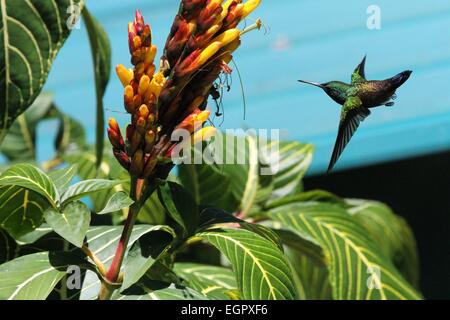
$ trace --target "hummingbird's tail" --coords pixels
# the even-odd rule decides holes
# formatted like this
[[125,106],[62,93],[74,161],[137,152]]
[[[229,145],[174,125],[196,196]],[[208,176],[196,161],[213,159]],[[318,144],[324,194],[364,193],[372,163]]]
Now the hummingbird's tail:
[[394,91],[395,90],[401,86],[408,80],[412,73],[413,72],[409,70],[400,73],[397,75],[391,78],[390,81],[394,87]]

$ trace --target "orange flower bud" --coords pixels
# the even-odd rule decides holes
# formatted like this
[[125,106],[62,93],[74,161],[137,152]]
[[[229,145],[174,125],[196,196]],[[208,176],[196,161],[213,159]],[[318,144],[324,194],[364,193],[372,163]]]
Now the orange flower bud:
[[153,65],[151,65],[148,67],[147,68],[146,72],[145,74],[150,78],[151,78],[155,75],[154,74],[156,68],[155,65],[151,64]]
[[157,158],[153,157],[150,157],[147,161],[147,162],[144,169],[143,174],[144,178],[149,178],[153,173],[154,169],[156,166],[157,162]]
[[108,123],[110,128],[115,131],[118,132],[120,132],[120,129],[118,124],[116,120],[117,119],[111,118],[109,118]]
[[136,123],[136,127],[137,131],[139,131],[140,134],[143,135],[145,134],[147,122],[145,121],[147,120],[142,117],[139,117]]
[[134,96],[134,91],[132,86],[131,85],[127,85],[125,88],[125,98],[126,96],[127,100],[132,101]]
[[138,130],[136,129],[137,130],[133,130],[133,134],[132,138],[130,142],[131,154],[134,154],[138,149],[142,141],[142,137]]
[[152,150],[154,146],[156,139],[156,135],[154,131],[150,130],[145,135],[145,153],[151,153]]
[[138,94],[142,96],[144,96],[146,91],[149,89],[150,83],[150,78],[146,75],[145,75],[141,77],[139,84]]
[[142,150],[138,149],[133,156],[131,163],[130,172],[132,175],[140,177],[142,175],[144,168],[144,154]]
[[128,171],[130,168],[130,164],[131,166],[130,160],[127,154],[123,151],[121,151],[114,149],[113,152],[115,157],[122,166],[124,168]]
[[133,43],[133,49],[136,50],[140,48],[141,48],[142,44],[141,38],[139,36],[135,36],[133,39],[132,45]]
[[140,11],[141,10],[136,10],[135,19],[135,24],[138,25],[143,25],[145,24],[144,19]]
[[149,113],[150,113],[148,108],[147,105],[144,104],[143,103],[139,109],[139,116],[145,119],[147,119],[149,115]]
[[130,113],[134,113],[137,108],[141,105],[142,105],[142,97],[139,95],[135,95],[133,98],[133,108],[134,108],[133,112]]
[[151,64],[153,64],[154,60],[156,56],[157,51],[157,47],[153,45],[149,48],[148,48],[145,55],[144,64],[147,66]]
[[123,65],[120,64],[116,66],[116,72],[120,80],[124,87],[130,84],[131,80],[133,79],[134,75],[133,71],[125,68]]
[[139,84],[139,81],[142,76],[145,72],[145,66],[143,62],[139,63],[135,66],[134,78]]
[[114,149],[121,150],[125,150],[125,144],[118,124],[116,120],[110,117],[109,122],[109,128],[107,129],[108,137]]

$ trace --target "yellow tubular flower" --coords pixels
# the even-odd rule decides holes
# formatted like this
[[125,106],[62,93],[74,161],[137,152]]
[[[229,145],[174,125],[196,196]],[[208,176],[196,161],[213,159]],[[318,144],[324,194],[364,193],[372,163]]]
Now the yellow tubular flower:
[[212,42],[220,42],[222,47],[226,46],[227,45],[235,40],[240,37],[241,31],[242,30],[236,29],[230,29],[228,30],[227,30],[212,40]]
[[149,92],[153,94],[156,98],[158,98],[164,85],[166,80],[163,73],[162,72],[158,72],[153,78],[149,86]]
[[211,37],[218,32],[221,27],[221,26],[217,24],[213,26],[209,29],[208,30],[205,34],[206,35]]
[[250,14],[260,5],[261,1],[262,0],[248,0],[244,5],[243,12],[242,10],[242,15],[241,19],[244,19]]
[[222,4],[222,12],[218,18],[217,17],[216,23],[217,25],[222,23],[222,22],[226,17],[228,13],[228,9],[233,2],[235,0],[227,0],[226,2]]
[[231,29],[224,32],[211,41],[213,42],[202,51],[196,60],[194,64],[196,68],[203,66],[208,60],[218,52],[221,48],[226,46],[235,40],[239,38],[241,31],[238,29]]
[[[223,48],[222,47],[222,52],[227,52],[225,53],[232,54],[241,44],[241,40],[239,39],[237,39],[235,40]],[[223,58],[224,61],[227,59]]]
[[196,144],[207,140],[214,136],[217,132],[217,129],[213,127],[209,126],[207,127],[205,127],[199,130],[192,135],[191,143],[194,145]]
[[207,47],[203,50],[202,51],[193,64],[193,67],[195,67],[195,69],[199,68],[205,64],[208,60],[220,50],[222,46],[220,42],[213,42]]
[[204,111],[203,111],[197,115],[197,121],[198,121],[202,123],[203,123],[208,119],[210,115],[210,111],[206,110]]
[[209,126],[203,128],[192,134],[191,139],[186,139],[182,141],[182,142],[178,144],[178,149],[181,150],[185,150],[189,148],[189,146],[192,146],[207,140],[212,137],[217,133],[217,129],[213,127]]
[[223,6],[223,11],[225,12],[225,16],[228,12],[228,10],[230,6],[233,2],[235,0],[227,0],[224,4],[223,2],[222,8]]

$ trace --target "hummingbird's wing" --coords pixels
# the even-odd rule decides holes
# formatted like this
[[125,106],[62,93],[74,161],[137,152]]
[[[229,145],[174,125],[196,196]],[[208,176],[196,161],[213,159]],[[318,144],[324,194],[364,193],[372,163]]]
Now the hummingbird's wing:
[[359,126],[361,121],[362,121],[372,113],[367,108],[363,106],[361,101],[359,97],[350,97],[343,106],[341,114],[341,119],[339,127],[337,139],[334,148],[332,156],[327,172],[329,173],[333,168],[337,161]]
[[351,81],[353,85],[354,84],[367,81],[365,75],[365,69],[366,57],[365,55],[362,61],[357,67],[353,73]]

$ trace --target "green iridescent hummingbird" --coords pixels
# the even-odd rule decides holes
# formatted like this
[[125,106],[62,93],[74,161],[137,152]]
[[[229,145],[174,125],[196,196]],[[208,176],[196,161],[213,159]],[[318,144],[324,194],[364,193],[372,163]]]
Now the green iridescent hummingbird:
[[342,105],[341,116],[337,138],[327,172],[331,171],[347,145],[359,126],[361,121],[365,120],[371,113],[369,109],[380,106],[392,107],[396,98],[396,90],[408,80],[412,72],[410,70],[402,72],[391,78],[379,81],[367,81],[365,75],[365,68],[366,56],[353,72],[350,84],[338,81],[332,81],[324,83],[319,83],[301,80],[299,82],[309,84],[320,88],[337,103]]

